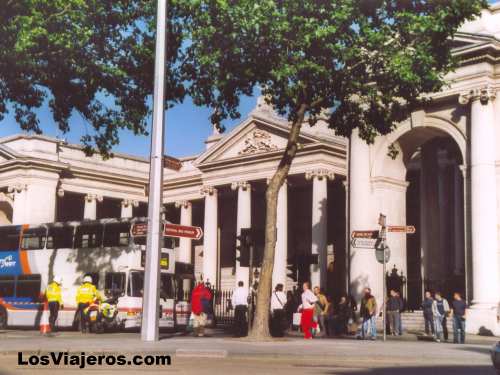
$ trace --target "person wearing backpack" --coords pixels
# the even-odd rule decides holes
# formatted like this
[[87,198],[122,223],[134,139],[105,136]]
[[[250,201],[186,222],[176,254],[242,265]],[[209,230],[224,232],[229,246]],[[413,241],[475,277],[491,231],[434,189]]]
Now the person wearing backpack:
[[287,325],[286,318],[285,306],[287,301],[287,297],[283,291],[283,284],[279,283],[276,286],[271,296],[271,326],[270,324],[271,335],[274,337],[283,337],[286,326]]

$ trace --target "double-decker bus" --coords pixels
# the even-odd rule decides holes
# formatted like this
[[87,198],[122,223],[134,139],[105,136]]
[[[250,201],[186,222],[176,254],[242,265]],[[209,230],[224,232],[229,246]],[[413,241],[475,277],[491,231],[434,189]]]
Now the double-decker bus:
[[[71,327],[75,325],[76,299],[76,291],[85,275],[90,275],[101,294],[117,296],[118,322],[122,328],[138,328],[141,324],[145,253],[145,237],[132,237],[130,228],[134,223],[145,222],[145,218],[109,219],[75,222],[52,223],[36,226],[20,225],[0,226],[0,329],[8,327],[38,327],[43,309],[43,294],[48,283],[57,275],[62,277],[62,293],[64,308],[60,310],[57,323],[57,327]],[[184,298],[183,285],[190,284],[184,281],[194,279],[194,271],[192,265],[175,261],[174,238],[164,237],[161,261],[161,277],[159,327],[181,329],[187,325],[191,308]]]

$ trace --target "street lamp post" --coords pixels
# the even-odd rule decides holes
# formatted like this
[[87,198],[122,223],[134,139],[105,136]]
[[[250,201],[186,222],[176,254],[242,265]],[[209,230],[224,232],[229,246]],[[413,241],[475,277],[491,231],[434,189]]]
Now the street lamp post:
[[166,26],[167,0],[157,0],[157,20],[154,87],[153,119],[150,160],[148,212],[148,225],[145,269],[141,339],[145,341],[159,341],[159,298],[161,243],[162,238],[161,221],[161,214],[163,186],[164,120],[165,70],[166,38]]

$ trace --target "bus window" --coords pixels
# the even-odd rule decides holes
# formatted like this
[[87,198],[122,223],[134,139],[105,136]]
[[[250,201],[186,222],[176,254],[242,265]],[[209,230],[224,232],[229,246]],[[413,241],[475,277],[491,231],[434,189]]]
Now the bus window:
[[12,297],[14,296],[15,286],[15,277],[13,276],[0,276],[0,298],[5,297]]
[[130,275],[128,289],[128,295],[132,297],[142,297],[143,295],[144,277],[144,272],[138,271],[134,272],[131,272]]
[[20,235],[20,231],[19,227],[13,226],[6,227],[0,227],[0,251],[8,251],[17,250],[19,246]]
[[121,272],[107,272],[105,275],[105,284],[104,288],[105,290],[110,292],[112,295],[116,294],[120,294],[124,292],[125,288],[125,273]]
[[103,247],[112,247],[127,246],[129,245],[130,229],[130,223],[114,223],[112,224],[106,224],[104,230]]
[[17,281],[16,293],[16,297],[23,297],[32,299],[37,300],[40,294],[41,280],[41,275],[37,274],[33,274],[31,275],[22,275],[18,276]]
[[160,288],[160,298],[167,299],[173,299],[176,297],[174,291],[175,291],[175,287],[173,279],[170,275],[163,273],[161,274],[160,283],[161,283]]
[[75,248],[94,248],[101,247],[102,243],[103,227],[102,225],[82,225],[77,227],[75,237]]
[[21,248],[27,250],[31,250],[42,249],[45,247],[45,243],[47,234],[47,229],[44,227],[37,227],[28,229],[23,232],[22,237]]
[[66,226],[62,227],[49,227],[48,232],[46,249],[50,249],[73,248],[73,238],[74,228],[70,226]]

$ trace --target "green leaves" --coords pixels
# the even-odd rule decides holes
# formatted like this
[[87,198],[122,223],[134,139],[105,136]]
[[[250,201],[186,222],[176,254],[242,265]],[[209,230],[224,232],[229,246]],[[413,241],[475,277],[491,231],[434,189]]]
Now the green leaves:
[[[78,113],[90,126],[91,131],[82,140],[89,154],[96,149],[107,157],[112,146],[118,142],[118,129],[128,129],[137,134],[146,134],[149,110],[149,98],[152,93],[156,1],[143,0],[13,0],[2,3],[0,14],[0,119],[10,107],[15,113],[16,120],[25,131],[41,132],[35,110],[47,101],[57,124],[63,132],[69,131],[69,117]],[[175,64],[182,38],[177,7],[170,8],[167,90],[169,104],[182,99],[184,92]]]
[[326,1],[313,0],[307,1],[286,0],[274,1],[224,1],[200,0],[195,2],[186,2],[190,16],[185,26],[186,37],[190,42],[182,56],[182,67],[188,92],[195,97],[197,104],[210,105],[217,109],[216,122],[238,113],[239,95],[249,92],[254,85],[259,85],[280,113],[285,114],[292,120],[300,103],[305,103],[312,120],[322,107],[330,108],[330,126],[339,134],[347,136],[357,126],[368,142],[378,134],[384,134],[392,130],[398,121],[403,120],[417,104],[422,94],[439,90],[443,84],[443,78],[454,66],[448,41],[463,21],[477,15],[488,3],[483,0],[413,1],[401,0],[354,1],[350,0]]

